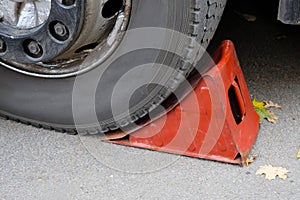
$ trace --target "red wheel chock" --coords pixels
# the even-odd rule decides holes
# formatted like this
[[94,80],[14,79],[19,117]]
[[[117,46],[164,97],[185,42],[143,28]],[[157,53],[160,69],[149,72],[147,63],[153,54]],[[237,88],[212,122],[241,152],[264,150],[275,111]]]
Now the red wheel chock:
[[123,139],[117,140],[111,140],[112,143],[142,148],[194,157],[207,159],[236,164],[243,164],[247,158],[258,134],[259,128],[259,118],[252,105],[246,83],[238,61],[233,43],[230,41],[224,41],[216,52],[213,57],[217,65],[205,74],[192,92],[177,106],[165,116],[149,124],[143,128]]

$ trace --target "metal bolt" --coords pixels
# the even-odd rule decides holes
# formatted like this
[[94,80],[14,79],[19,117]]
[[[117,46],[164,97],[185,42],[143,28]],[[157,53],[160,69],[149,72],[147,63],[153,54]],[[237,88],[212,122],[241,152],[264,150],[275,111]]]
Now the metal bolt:
[[62,25],[64,24],[58,22],[58,24],[57,22],[54,26],[54,30],[57,35],[61,37],[62,37],[66,36],[67,32],[67,30],[65,26],[66,25]]
[[28,49],[30,53],[34,55],[38,55],[41,51],[41,49],[39,45],[36,41],[31,41],[28,45]]

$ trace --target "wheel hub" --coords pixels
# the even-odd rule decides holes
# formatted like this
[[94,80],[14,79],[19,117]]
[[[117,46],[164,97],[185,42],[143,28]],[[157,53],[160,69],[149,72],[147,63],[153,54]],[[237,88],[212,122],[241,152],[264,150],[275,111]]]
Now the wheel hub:
[[38,0],[40,1],[32,0],[1,0],[0,3],[0,18],[2,22],[2,23],[20,28],[26,29],[35,27],[42,24],[43,23],[48,19],[50,13],[51,5],[51,0]]
[[[93,50],[97,45],[107,46],[107,39],[116,28],[118,32],[123,31],[127,24],[129,16],[130,4],[130,0],[99,0],[95,1],[83,0],[0,0],[0,60],[2,65],[16,71],[25,73],[29,75],[50,77],[55,78],[64,76],[68,76],[80,73],[78,65],[82,62],[89,52]],[[110,52],[115,45],[110,45],[112,48],[103,48]],[[122,26],[116,22],[122,20]],[[115,42],[119,41],[116,37]]]

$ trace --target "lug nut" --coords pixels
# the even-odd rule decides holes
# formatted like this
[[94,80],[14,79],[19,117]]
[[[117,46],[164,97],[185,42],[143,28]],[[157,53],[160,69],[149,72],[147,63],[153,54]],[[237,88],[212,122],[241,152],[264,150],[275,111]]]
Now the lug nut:
[[56,34],[61,37],[65,37],[67,34],[67,30],[65,26],[64,24],[63,26],[63,24],[59,22],[54,25],[54,29]]
[[41,49],[39,45],[36,41],[31,41],[28,45],[28,49],[30,53],[34,55],[38,55],[41,51]]
[[67,25],[66,27],[62,22],[56,21],[52,21],[49,25],[49,30],[51,35],[57,40],[61,42],[63,42],[67,40],[68,40],[68,39],[70,35]]
[[23,49],[26,54],[30,57],[34,59],[37,59],[43,56],[43,49],[39,43],[35,40],[31,39],[28,39],[23,42]]

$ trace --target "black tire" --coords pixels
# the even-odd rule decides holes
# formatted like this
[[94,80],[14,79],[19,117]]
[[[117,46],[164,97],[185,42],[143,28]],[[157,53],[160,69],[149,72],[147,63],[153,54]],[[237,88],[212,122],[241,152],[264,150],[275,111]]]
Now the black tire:
[[[40,127],[73,133],[77,132],[74,124],[74,120],[72,110],[72,95],[75,77],[56,79],[38,78],[16,72],[0,66],[0,112],[3,117]],[[213,36],[225,6],[226,0],[133,0],[131,16],[128,30],[143,27],[161,27],[176,30],[185,34],[195,39],[206,48]],[[167,56],[167,60],[172,60],[174,56],[161,51],[149,50],[145,50],[129,54],[117,59],[106,71],[97,88],[96,99],[96,112],[101,127],[86,127],[86,132],[97,131],[105,132],[118,129],[123,124],[125,126],[142,118],[149,111],[149,107],[153,106],[158,97],[165,99],[169,96],[169,91],[160,87],[142,88],[133,95],[131,102],[130,114],[123,117],[117,120],[112,118],[110,104],[110,100],[113,87],[112,83],[133,67],[142,64],[150,62],[155,62],[158,58]],[[88,106],[83,101],[80,106],[84,116]],[[186,77],[193,67],[189,66],[182,72]],[[82,75],[82,79],[94,74],[94,70]],[[171,65],[179,71],[183,69],[181,64]],[[126,95],[126,85],[124,85],[124,91],[119,98],[122,99],[122,95]],[[82,97],[86,91],[84,85],[82,91]],[[93,123],[87,120],[83,119],[84,123]],[[189,44],[189,50],[194,50]],[[120,48],[127,48],[123,46],[122,42]],[[183,63],[179,61],[176,63]]]

